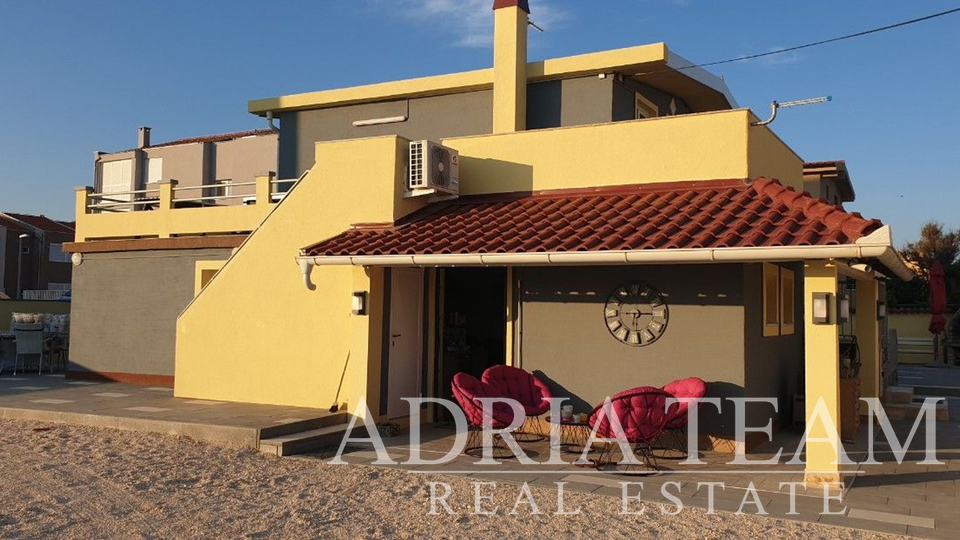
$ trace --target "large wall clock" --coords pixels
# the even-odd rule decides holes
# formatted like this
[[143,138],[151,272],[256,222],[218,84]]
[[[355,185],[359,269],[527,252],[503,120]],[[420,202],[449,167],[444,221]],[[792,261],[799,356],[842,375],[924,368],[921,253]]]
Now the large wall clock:
[[605,324],[613,337],[623,343],[632,346],[644,346],[652,344],[662,336],[666,329],[669,317],[668,307],[661,293],[651,286],[642,282],[627,282],[616,288],[609,296],[604,309]]

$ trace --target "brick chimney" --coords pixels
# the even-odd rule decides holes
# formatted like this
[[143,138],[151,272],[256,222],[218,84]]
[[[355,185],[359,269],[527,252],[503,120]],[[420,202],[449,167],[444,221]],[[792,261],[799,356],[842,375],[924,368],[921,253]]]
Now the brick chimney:
[[151,128],[149,127],[143,126],[138,128],[138,144],[137,148],[142,149],[150,146],[150,136]]
[[527,34],[529,7],[527,0],[495,0],[493,8],[495,17],[494,42],[493,133],[508,133],[526,129],[527,57]]

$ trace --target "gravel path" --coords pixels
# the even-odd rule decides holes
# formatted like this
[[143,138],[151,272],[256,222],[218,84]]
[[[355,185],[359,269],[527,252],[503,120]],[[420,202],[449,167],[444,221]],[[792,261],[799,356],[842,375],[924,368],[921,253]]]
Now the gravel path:
[[[600,530],[604,539],[671,538],[894,538],[890,536],[810,524],[734,514],[707,515],[699,508],[684,509],[678,516],[662,515],[653,507],[643,516],[619,516],[619,499],[567,492],[564,502],[568,510],[581,506],[581,516],[551,516],[556,507],[556,490],[532,489],[544,515],[530,515],[523,505],[518,516],[506,515],[520,492],[517,486],[497,490],[493,504],[501,508],[496,516],[467,515],[473,508],[473,487],[466,478],[413,476],[400,471],[358,466],[331,466],[314,459],[282,459],[260,455],[254,451],[199,443],[188,439],[84,427],[1,420],[0,431],[0,537],[12,538],[425,538],[595,538]],[[444,481],[452,485],[451,507],[464,515],[429,515],[428,481]]]

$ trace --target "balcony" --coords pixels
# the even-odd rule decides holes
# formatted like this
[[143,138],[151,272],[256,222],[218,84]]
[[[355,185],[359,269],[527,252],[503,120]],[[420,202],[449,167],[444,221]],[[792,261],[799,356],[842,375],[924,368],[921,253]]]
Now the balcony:
[[157,188],[115,193],[94,193],[91,187],[76,188],[76,241],[154,238],[170,238],[184,236],[246,234],[256,228],[297,180],[293,179],[276,180],[272,174],[256,177],[255,181],[230,184],[230,188],[253,187],[254,194],[227,194],[222,186],[191,186],[179,187],[176,180],[161,182]]

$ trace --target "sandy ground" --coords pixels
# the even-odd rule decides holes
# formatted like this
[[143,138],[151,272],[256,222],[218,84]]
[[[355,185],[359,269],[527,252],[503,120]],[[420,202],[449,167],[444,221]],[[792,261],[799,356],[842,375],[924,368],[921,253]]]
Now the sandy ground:
[[[317,459],[268,457],[249,450],[204,444],[187,439],[102,429],[1,420],[0,435],[0,536],[14,538],[443,538],[594,538],[615,539],[658,538],[894,538],[890,536],[804,523],[729,514],[706,515],[702,509],[690,508],[673,517],[649,510],[645,516],[619,516],[619,499],[601,496],[566,493],[566,508],[582,507],[580,516],[556,516],[556,490],[532,489],[544,515],[530,515],[525,505],[516,516],[507,515],[518,495],[519,487],[510,485],[497,490],[495,502],[501,511],[495,516],[468,515],[473,505],[473,488],[467,479],[448,476],[426,477],[372,467],[327,465]],[[463,515],[429,515],[428,485],[429,481],[444,481],[452,486],[451,506]]]

